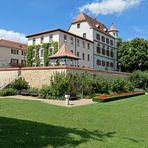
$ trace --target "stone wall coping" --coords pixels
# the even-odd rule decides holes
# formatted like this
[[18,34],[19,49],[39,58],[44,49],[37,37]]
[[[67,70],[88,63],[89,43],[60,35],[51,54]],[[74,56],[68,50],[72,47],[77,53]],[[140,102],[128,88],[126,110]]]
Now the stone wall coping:
[[90,68],[82,68],[78,67],[66,66],[44,66],[42,67],[28,67],[18,68],[20,67],[14,68],[0,68],[0,71],[14,71],[18,70],[16,71],[21,70],[43,70],[58,69],[72,69],[81,70],[93,72],[98,72],[109,73],[118,74],[131,75],[131,73],[123,72],[116,71],[102,70],[97,70]]
[[16,68],[0,68],[0,71],[17,71],[21,69],[18,67]]

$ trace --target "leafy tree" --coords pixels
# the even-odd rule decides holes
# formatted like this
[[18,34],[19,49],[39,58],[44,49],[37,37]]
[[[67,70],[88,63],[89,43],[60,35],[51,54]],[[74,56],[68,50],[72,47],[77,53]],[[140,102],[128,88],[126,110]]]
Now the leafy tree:
[[148,69],[148,41],[141,38],[134,38],[133,40],[129,41],[124,41],[120,40],[120,44],[118,54],[118,65],[121,69],[123,71],[127,71],[131,72],[135,70],[144,70]]

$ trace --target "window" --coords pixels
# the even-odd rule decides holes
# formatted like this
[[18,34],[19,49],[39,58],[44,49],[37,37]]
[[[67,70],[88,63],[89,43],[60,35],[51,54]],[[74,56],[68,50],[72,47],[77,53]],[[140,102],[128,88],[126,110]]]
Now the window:
[[87,58],[89,62],[90,60],[90,55],[88,53],[88,57]]
[[11,54],[19,54],[19,50],[13,49],[11,49]]
[[111,51],[111,56],[113,59],[113,48]]
[[73,44],[73,37],[71,37],[71,44]]
[[64,42],[68,41],[67,40],[67,37],[64,33]]
[[77,28],[80,28],[80,23],[78,23],[77,26]]
[[82,59],[85,60],[85,54],[83,52],[82,57]]
[[24,55],[24,51],[21,51],[21,55]]
[[96,63],[96,65],[101,65],[101,60],[97,60]]
[[101,39],[102,39],[102,42],[105,42],[105,37],[103,35]]
[[106,55],[109,56],[109,50],[107,48],[107,52]]
[[98,34],[96,34],[96,39],[99,40],[100,40],[100,35]]
[[85,48],[85,42],[83,41],[82,40],[83,48]]
[[109,62],[106,62],[106,66],[109,67]]
[[88,42],[87,46],[88,44],[88,49],[90,49],[90,44]]
[[79,39],[77,39],[77,46],[79,46]]
[[73,50],[70,51],[73,53]]
[[102,66],[105,66],[105,61],[102,61]]
[[25,65],[26,63],[26,61],[25,60],[21,60],[21,64]]
[[105,55],[105,46],[103,44],[102,49],[102,54]]
[[40,43],[42,44],[44,41],[44,36],[42,36],[41,39]]
[[99,55],[101,53],[101,49],[100,46],[97,46],[97,49],[96,51]]
[[20,63],[19,62],[19,60],[17,59],[11,59],[11,63],[16,64]]
[[106,38],[106,43],[109,44],[109,40],[110,39]]
[[35,45],[36,41],[35,37],[34,39],[33,37],[33,45]]
[[111,61],[110,66],[110,67],[114,67],[114,65]]
[[49,37],[49,41],[52,41],[53,39],[53,34],[50,34]]
[[86,33],[83,33],[83,38],[86,38]]
[[78,51],[77,53],[77,57],[79,57],[80,56]]
[[113,40],[110,40],[110,45],[114,46],[113,45]]
[[41,49],[40,52],[40,56],[43,57],[43,49]]

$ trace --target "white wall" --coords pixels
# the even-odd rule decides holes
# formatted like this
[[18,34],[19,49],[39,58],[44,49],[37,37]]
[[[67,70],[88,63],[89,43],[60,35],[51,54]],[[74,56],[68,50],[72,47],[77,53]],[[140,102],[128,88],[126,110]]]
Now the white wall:
[[80,36],[83,37],[83,33],[86,33],[86,38],[92,41],[93,41],[93,30],[87,22],[86,21],[84,22],[80,22],[79,25],[80,23],[80,28],[77,28],[77,25],[78,23],[72,24],[69,29],[69,30],[67,31],[72,33]]
[[[19,50],[19,54],[11,54],[11,48],[7,47],[0,46],[0,68],[5,67],[10,67],[10,65],[9,65],[11,61],[11,59],[18,59],[20,64],[21,62],[21,60],[25,60],[25,56],[21,54],[23,53],[21,53],[22,51],[18,49],[15,50]],[[13,49],[15,49],[14,47]]]

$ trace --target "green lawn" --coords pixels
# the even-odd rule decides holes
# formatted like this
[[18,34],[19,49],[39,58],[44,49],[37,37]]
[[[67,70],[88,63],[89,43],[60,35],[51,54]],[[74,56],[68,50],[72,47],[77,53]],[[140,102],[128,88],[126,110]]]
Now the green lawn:
[[70,108],[62,107],[40,103],[40,102],[12,99],[0,99],[0,147],[4,148],[9,147],[17,148],[18,147],[34,148],[49,147],[58,147],[67,148],[65,147],[102,148],[148,148],[148,95],[144,95],[142,96],[134,97],[126,99],[111,102],[107,103],[100,103],[86,106]]

